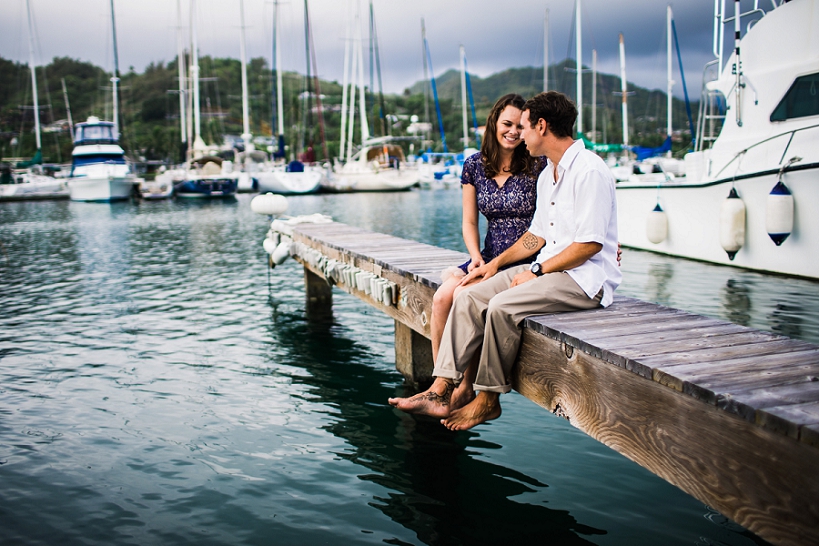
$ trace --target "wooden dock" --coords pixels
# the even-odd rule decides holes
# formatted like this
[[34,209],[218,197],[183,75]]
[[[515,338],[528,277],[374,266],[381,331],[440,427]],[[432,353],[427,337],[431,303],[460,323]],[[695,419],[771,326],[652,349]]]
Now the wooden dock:
[[[819,544],[819,346],[662,306],[617,296],[610,308],[532,317],[526,321],[523,342],[514,371],[513,386],[517,391],[553,413],[569,420],[571,424],[774,544]],[[442,268],[466,261],[467,255],[338,223],[296,225],[292,230],[292,255],[304,265],[308,309],[327,312],[332,302],[332,285],[358,297],[396,319],[396,366],[408,380],[417,384],[429,381],[432,367],[428,325],[433,294],[439,283]]]

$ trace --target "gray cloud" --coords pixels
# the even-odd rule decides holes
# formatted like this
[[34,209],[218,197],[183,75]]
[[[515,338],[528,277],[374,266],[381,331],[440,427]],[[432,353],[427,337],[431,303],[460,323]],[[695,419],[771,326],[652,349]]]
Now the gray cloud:
[[[373,0],[379,39],[383,80],[387,92],[399,92],[422,77],[420,20],[424,17],[436,75],[459,66],[459,44],[465,47],[471,72],[483,77],[509,67],[540,66],[543,62],[543,19],[546,8],[550,11],[550,63],[575,56],[573,18],[574,2],[520,0],[501,3],[494,0]],[[628,79],[644,87],[665,89],[665,2],[640,0],[583,0],[583,64],[591,65],[591,49],[597,49],[599,71],[619,74],[618,33],[625,35]],[[67,56],[93,62],[109,70],[113,69],[108,0],[83,0],[77,3],[60,0],[31,0],[38,32],[38,63],[56,56]],[[151,62],[169,62],[176,54],[177,3],[171,0],[115,0],[121,71],[131,66],[140,71]],[[709,0],[693,0],[673,5],[690,95],[698,99],[703,64],[711,58],[713,3]],[[324,78],[341,80],[348,0],[311,0],[310,6],[319,74]],[[239,58],[239,0],[198,0],[197,22],[201,54]],[[24,0],[4,0],[0,5],[0,54],[6,58],[28,62],[27,27]],[[285,69],[304,71],[303,3],[293,0],[281,5],[283,65]],[[270,58],[273,5],[269,0],[244,0],[248,56]],[[677,83],[674,94],[681,96],[683,88]],[[182,6],[187,19],[188,0]]]

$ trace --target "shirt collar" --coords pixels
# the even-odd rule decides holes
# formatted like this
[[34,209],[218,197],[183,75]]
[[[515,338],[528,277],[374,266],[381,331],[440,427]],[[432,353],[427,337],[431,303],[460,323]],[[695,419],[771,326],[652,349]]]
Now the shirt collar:
[[[571,146],[565,151],[558,164],[557,168],[558,174],[558,179],[553,180],[553,184],[557,184],[560,178],[560,175],[568,169],[571,164],[580,152],[586,148],[582,140],[575,140]],[[554,169],[553,162],[547,158],[547,164],[549,169]]]

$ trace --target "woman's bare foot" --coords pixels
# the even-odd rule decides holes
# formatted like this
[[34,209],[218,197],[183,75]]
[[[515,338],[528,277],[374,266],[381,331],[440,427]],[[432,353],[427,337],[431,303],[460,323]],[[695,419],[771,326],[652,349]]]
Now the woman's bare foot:
[[480,391],[472,402],[457,410],[453,410],[448,418],[442,418],[441,422],[445,427],[451,430],[466,430],[485,422],[496,419],[501,416],[501,407],[499,403],[499,393]]
[[450,405],[455,383],[450,379],[437,377],[428,390],[408,398],[390,398],[388,402],[399,409],[408,413],[424,415],[439,418],[446,418],[450,415],[451,409]]

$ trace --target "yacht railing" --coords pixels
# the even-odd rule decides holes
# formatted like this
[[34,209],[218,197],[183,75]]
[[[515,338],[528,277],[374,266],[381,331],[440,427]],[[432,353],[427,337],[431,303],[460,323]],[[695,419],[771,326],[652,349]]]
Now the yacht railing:
[[783,150],[778,165],[790,165],[790,163],[801,160],[801,158],[795,160],[792,158],[785,164],[785,159],[797,133],[813,129],[819,129],[819,124],[803,127],[784,132],[767,138],[753,144],[735,154],[733,158],[724,165],[713,177],[719,179],[725,171],[735,162],[739,162],[749,151],[762,145],[778,139],[787,137],[788,141]]

